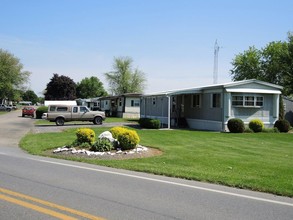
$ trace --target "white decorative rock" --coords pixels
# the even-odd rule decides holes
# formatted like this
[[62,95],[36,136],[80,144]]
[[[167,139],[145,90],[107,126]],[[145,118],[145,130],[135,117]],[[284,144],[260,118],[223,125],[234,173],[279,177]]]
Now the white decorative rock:
[[119,154],[133,154],[137,153],[140,154],[141,152],[148,151],[148,148],[140,145],[139,144],[136,148],[128,151],[123,151],[119,148],[118,147],[116,153],[110,152],[111,151],[105,152],[97,152],[91,151],[84,149],[77,150],[74,148],[67,148],[66,146],[57,148],[58,149],[53,150],[53,153],[59,153],[64,151],[68,151],[72,153],[73,154],[85,154],[89,156],[92,155],[100,156],[107,155],[113,156]]
[[99,139],[103,139],[103,138],[107,139],[111,142],[114,142],[115,140],[113,137],[111,132],[107,131],[106,131],[102,133],[98,136]]

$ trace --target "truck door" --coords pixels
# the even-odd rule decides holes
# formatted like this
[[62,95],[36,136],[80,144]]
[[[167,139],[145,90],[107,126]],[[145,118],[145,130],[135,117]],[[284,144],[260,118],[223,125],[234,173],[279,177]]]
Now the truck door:
[[80,108],[80,112],[79,115],[80,113],[79,117],[80,115],[80,120],[89,120],[90,118],[89,114],[86,113],[88,113],[88,109],[86,107],[82,106],[78,107]]

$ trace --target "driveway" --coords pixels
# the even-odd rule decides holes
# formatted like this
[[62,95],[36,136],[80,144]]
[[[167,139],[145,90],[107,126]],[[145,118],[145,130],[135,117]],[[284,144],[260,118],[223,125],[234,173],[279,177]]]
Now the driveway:
[[13,147],[18,146],[19,140],[34,127],[34,122],[35,120],[30,117],[22,117],[22,114],[21,110],[17,110],[1,115],[0,116],[0,124],[1,128],[0,137],[0,146],[4,146],[12,148]]

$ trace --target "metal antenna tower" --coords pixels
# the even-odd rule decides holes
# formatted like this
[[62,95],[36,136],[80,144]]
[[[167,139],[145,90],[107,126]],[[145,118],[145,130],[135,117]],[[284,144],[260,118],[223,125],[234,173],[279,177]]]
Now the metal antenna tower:
[[217,84],[218,82],[218,55],[220,47],[219,46],[217,42],[217,40],[215,41],[214,50],[214,64],[213,79],[213,84]]

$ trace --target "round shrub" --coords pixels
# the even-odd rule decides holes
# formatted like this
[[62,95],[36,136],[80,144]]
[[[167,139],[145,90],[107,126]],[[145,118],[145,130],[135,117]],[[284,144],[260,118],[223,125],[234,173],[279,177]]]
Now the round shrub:
[[254,119],[250,121],[249,124],[249,128],[254,132],[261,132],[264,127],[264,126],[263,122],[259,119]]
[[123,127],[114,127],[110,129],[111,135],[112,133],[113,138],[118,139],[119,136],[124,133],[127,129]]
[[138,122],[141,127],[144,128],[155,129],[159,129],[160,127],[160,120],[156,119],[146,118],[140,118]]
[[42,117],[43,113],[47,113],[48,111],[48,107],[46,106],[42,106],[38,108],[37,107],[36,114],[36,119],[41,119]]
[[92,129],[88,128],[81,128],[76,131],[77,141],[77,143],[81,144],[83,143],[87,143],[91,145],[95,142],[95,133]]
[[132,130],[130,130],[126,129],[122,134],[118,136],[118,141],[120,145],[122,151],[123,150],[127,150],[134,149],[137,145],[139,143],[140,139],[136,131]]
[[289,121],[281,119],[279,120],[277,120],[274,125],[274,127],[278,129],[280,131],[278,132],[283,132],[287,133],[290,129],[290,125]]
[[233,133],[243,133],[245,129],[244,123],[241,119],[237,118],[233,118],[229,120],[227,125],[230,132]]
[[113,146],[113,145],[109,140],[105,138],[100,138],[102,139],[98,139],[91,147],[90,150],[92,151],[101,152],[110,151],[114,149]]

